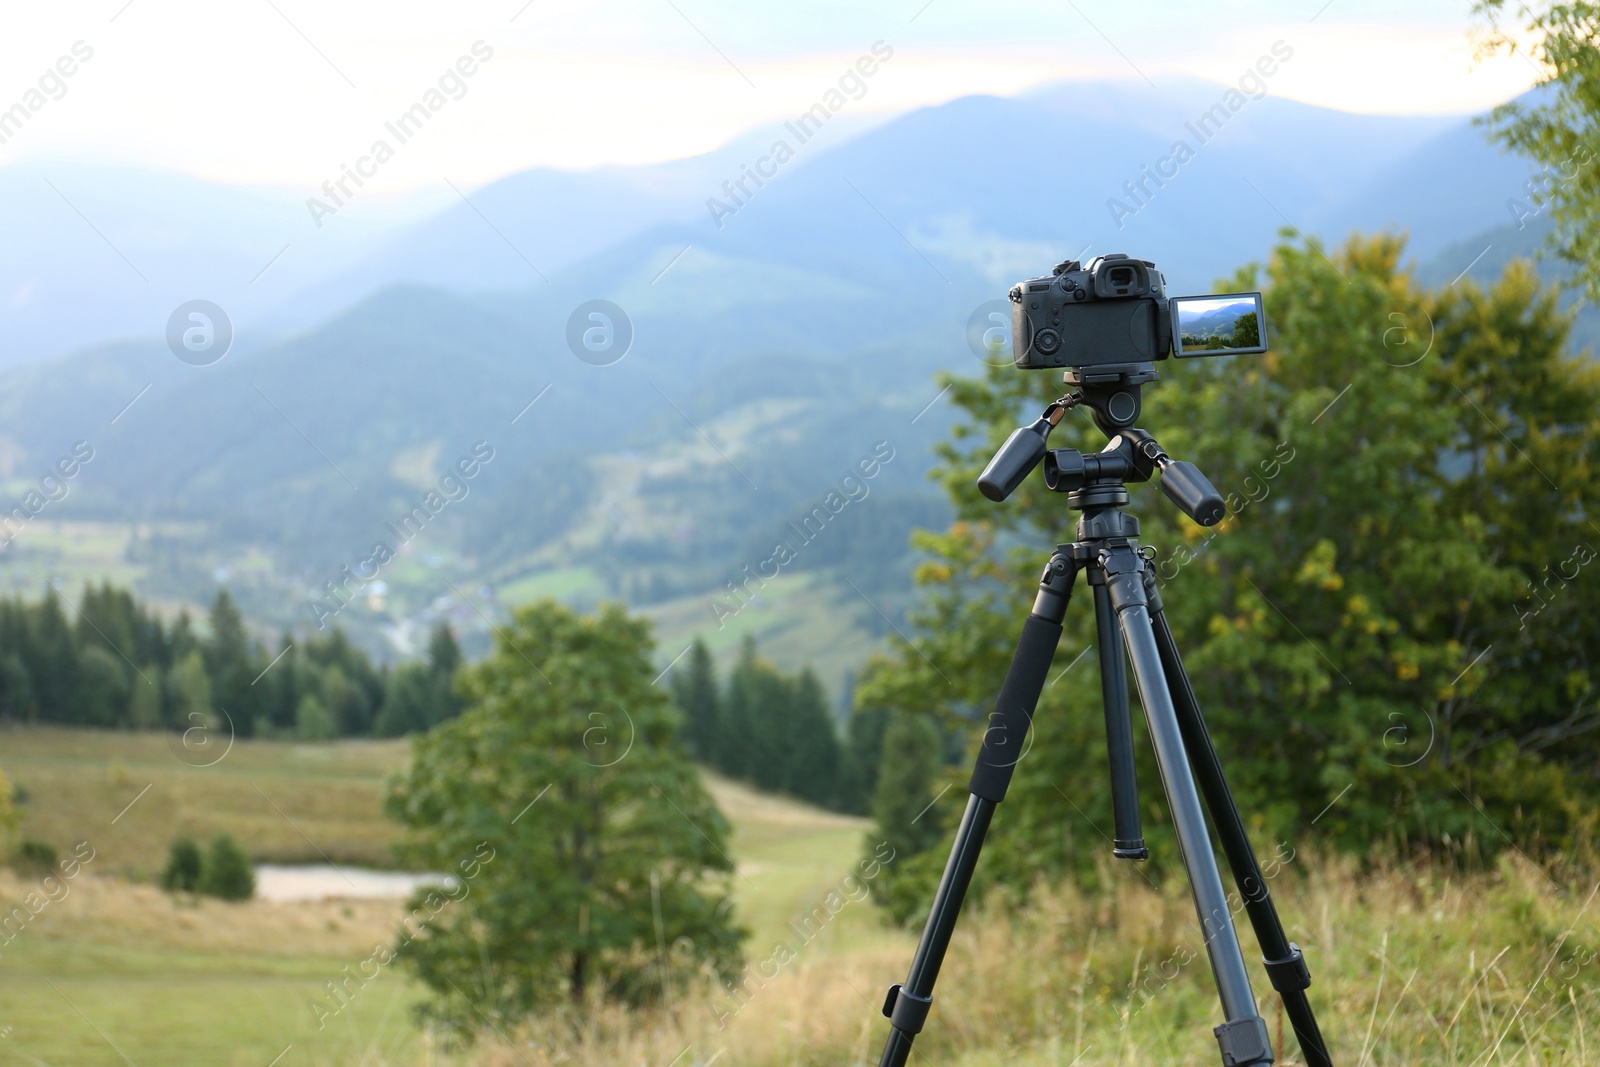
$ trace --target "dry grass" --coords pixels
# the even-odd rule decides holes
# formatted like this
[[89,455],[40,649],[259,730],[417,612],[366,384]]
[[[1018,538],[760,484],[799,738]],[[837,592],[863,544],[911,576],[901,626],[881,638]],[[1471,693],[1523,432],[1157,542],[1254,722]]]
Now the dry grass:
[[[1431,868],[1396,868],[1362,874],[1344,859],[1310,863],[1304,858],[1277,880],[1276,891],[1292,937],[1307,950],[1314,976],[1313,1001],[1336,1061],[1342,1065],[1590,1064],[1600,1059],[1600,902],[1593,877],[1558,887],[1525,861],[1505,861],[1495,872],[1462,878]],[[1088,898],[1071,890],[1041,892],[1020,912],[993,902],[963,923],[944,970],[932,1023],[919,1039],[915,1061],[942,1067],[1163,1065],[1215,1063],[1218,1053],[1209,1029],[1220,1019],[1186,891],[1180,884],[1157,890],[1126,874],[1115,893]],[[713,1020],[720,998],[642,1016],[602,1011],[579,1027],[552,1020],[529,1027],[515,1051],[498,1042],[479,1051],[478,1067],[649,1064],[818,1067],[876,1063],[886,1025],[877,1012],[885,987],[902,978],[909,947],[880,943],[861,950],[844,943],[813,955],[809,947],[721,1030]],[[1278,1064],[1301,1063],[1269,986],[1255,978],[1268,1027],[1283,1037]]]
[[[94,875],[98,856],[75,878],[61,882],[54,899],[29,921],[18,937],[77,946],[136,946],[141,950],[256,955],[305,954],[360,960],[378,943],[390,943],[403,910],[399,901],[370,900],[283,902],[255,900],[239,903],[171,895],[155,888]],[[39,880],[0,868],[0,900],[14,908],[31,892],[37,900],[48,899]]]

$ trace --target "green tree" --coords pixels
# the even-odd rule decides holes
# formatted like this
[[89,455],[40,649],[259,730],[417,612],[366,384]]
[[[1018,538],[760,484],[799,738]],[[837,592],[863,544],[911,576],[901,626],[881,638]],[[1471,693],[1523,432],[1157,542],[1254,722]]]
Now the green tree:
[[1240,317],[1235,323],[1229,344],[1233,348],[1245,348],[1256,347],[1260,345],[1260,338],[1258,318],[1255,312],[1250,312]]
[[210,636],[203,646],[204,659],[211,686],[211,696],[216,706],[226,712],[239,736],[251,736],[260,693],[251,685],[268,663],[261,655],[259,646],[250,638],[238,609],[227,589],[221,589],[212,603],[208,617]]
[[[1331,255],[1315,245],[1280,245],[1269,266],[1270,352],[1261,357],[1185,361],[1146,393],[1142,421],[1174,456],[1195,460],[1229,501],[1230,517],[1210,531],[1188,522],[1151,485],[1131,488],[1143,543],[1153,547],[1167,611],[1242,809],[1251,813],[1259,849],[1312,836],[1357,853],[1419,849],[1482,857],[1510,838],[1531,852],[1580,847],[1594,810],[1594,769],[1600,766],[1600,716],[1590,664],[1600,661],[1600,584],[1586,567],[1600,543],[1589,517],[1600,511],[1600,369],[1562,352],[1569,321],[1521,264],[1485,293],[1466,280],[1443,293],[1424,292],[1401,267],[1399,239],[1356,239]],[[951,397],[968,419],[941,449],[941,476],[959,517],[943,534],[923,533],[915,641],[874,664],[857,692],[858,705],[935,710],[972,743],[1003,676],[1042,561],[1073,518],[1036,477],[998,507],[976,494],[974,476],[1015,423],[1057,395],[1057,383],[1006,369],[952,382]],[[1093,657],[1045,689],[1032,739],[985,852],[984,874],[1024,887],[1045,870],[1092,872],[1110,809]],[[1057,660],[1064,665],[1094,641],[1081,583]],[[1157,867],[1177,861],[1164,809],[1147,805],[1146,829]],[[1068,419],[1052,443],[1094,450],[1104,439],[1085,420]],[[1138,769],[1146,792],[1159,780],[1144,744]],[[1255,288],[1251,271],[1220,287]]]
[[302,696],[296,709],[296,719],[295,732],[298,739],[304,741],[323,741],[330,740],[337,736],[337,722],[322,701],[314,693],[308,693]]
[[684,717],[683,740],[689,751],[699,760],[711,762],[715,751],[719,727],[719,711],[720,699],[714,664],[709,649],[701,638],[697,636],[682,667],[673,672],[671,684],[674,698]]
[[181,835],[171,842],[168,861],[161,877],[162,888],[170,892],[195,892],[199,889],[203,864],[201,849],[191,836]]
[[159,729],[163,723],[165,679],[160,667],[153,663],[146,665],[143,670],[144,678],[136,677],[131,681],[132,689],[126,712],[126,720],[134,729],[145,730]]
[[167,683],[170,690],[169,706],[171,713],[171,725],[180,730],[202,727],[208,729],[218,725],[213,704],[209,677],[198,649],[191,649],[168,676]]
[[375,735],[382,737],[396,737],[425,730],[432,726],[437,693],[435,676],[425,664],[407,663],[397,666],[389,675],[383,703],[374,724]]
[[[1589,2],[1519,4],[1517,15],[1523,22],[1524,36],[1533,43],[1525,49],[1542,74],[1531,99],[1509,102],[1495,109],[1483,120],[1496,141],[1529,157],[1540,169],[1508,203],[1509,215],[1520,229],[1547,211],[1552,226],[1549,240],[1560,256],[1577,270],[1576,276],[1590,299],[1600,299],[1600,141],[1595,137],[1600,118],[1600,4]],[[1494,20],[1504,12],[1505,0],[1478,0],[1475,11],[1490,21],[1489,50],[1524,51],[1513,34],[1503,31]]]
[[882,760],[871,805],[874,828],[865,851],[871,856],[881,842],[893,847],[894,864],[884,867],[876,888],[893,919],[903,923],[926,911],[921,881],[902,877],[910,861],[943,843],[944,818],[934,800],[940,788],[943,746],[940,727],[932,716],[899,710],[891,716],[883,739]]
[[506,1018],[594,996],[634,1003],[650,1001],[707,969],[729,976],[738,968],[741,930],[731,922],[727,880],[734,867],[727,854],[728,828],[676,740],[678,719],[664,690],[654,685],[648,624],[613,605],[583,617],[552,601],[522,607],[496,635],[490,656],[462,671],[461,691],[468,704],[461,716],[414,740],[412,766],[392,791],[386,809],[413,831],[405,860],[421,869],[463,871],[476,855],[469,893],[432,911],[427,934],[402,946],[402,955],[439,997],[431,1010],[477,1029],[483,1016]]
[[222,899],[235,901],[248,899],[254,895],[256,885],[254,869],[247,854],[227,833],[214,836],[205,853],[197,886],[197,892]]
[[431,726],[456,716],[461,711],[461,702],[454,690],[456,675],[462,664],[463,658],[454,634],[448,623],[440,622],[432,629],[428,653],[428,665],[431,701],[426,718],[426,725]]
[[882,754],[884,734],[890,717],[886,709],[878,706],[856,707],[852,709],[846,725],[846,738],[841,761],[841,805],[844,810],[856,813],[866,813],[875,789]]
[[130,678],[131,670],[125,661],[97,643],[83,649],[79,655],[75,707],[71,721],[89,726],[112,726],[119,724],[131,691]]
[[841,751],[828,699],[820,682],[810,668],[805,668],[793,682],[787,712],[783,721],[784,751],[777,763],[784,771],[783,789],[817,805],[837,809],[844,805],[841,789]]
[[0,718],[33,721],[37,711],[33,698],[33,686],[26,662],[16,650],[0,655]]
[[739,658],[730,672],[725,698],[721,704],[717,735],[713,747],[715,766],[725,774],[744,779],[753,775],[757,759],[751,748],[756,728],[759,664],[754,636],[747,634],[742,641]]

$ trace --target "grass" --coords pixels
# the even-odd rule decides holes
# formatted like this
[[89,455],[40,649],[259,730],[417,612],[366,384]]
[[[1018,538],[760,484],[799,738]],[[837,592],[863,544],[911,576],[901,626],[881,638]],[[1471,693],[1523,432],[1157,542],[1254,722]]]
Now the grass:
[[236,740],[229,750],[226,731],[208,740],[191,734],[189,749],[178,734],[99,731],[38,727],[0,730],[0,770],[26,793],[19,833],[48,842],[63,854],[85,839],[97,850],[96,872],[149,880],[164,862],[169,841],[181,831],[203,839],[221,830],[234,834],[260,862],[340,862],[383,867],[393,865],[391,845],[399,830],[381,811],[384,777],[404,765],[408,745],[403,741],[342,741],[325,744]]
[[[406,972],[389,967],[320,1031],[310,1004],[330,982],[393,939],[392,926],[403,913],[398,902],[227,903],[179,900],[129,877],[150,877],[162,862],[172,833],[230,831],[260,859],[318,861],[322,852],[353,863],[387,863],[397,830],[379,810],[384,778],[406,760],[405,742],[293,743],[238,741],[214,767],[190,767],[164,736],[50,728],[14,728],[0,732],[0,769],[29,792],[19,833],[49,841],[66,857],[75,841],[88,841],[95,857],[0,950],[0,1064],[266,1066],[289,1047],[278,1066],[453,1063],[414,1024],[409,1010],[424,994]],[[827,814],[708,775],[708,784],[733,823],[740,914],[757,944],[769,945],[847,873],[864,837],[865,821]],[[38,878],[0,869],[0,913],[42,891]],[[865,904],[822,933],[832,944],[850,922],[870,937],[883,933]]]
[[[1464,877],[1429,865],[1363,871],[1349,860],[1300,857],[1273,885],[1292,937],[1306,949],[1314,978],[1311,997],[1336,1064],[1346,1067],[1389,1065],[1582,1065],[1600,1056],[1600,886],[1591,875],[1555,885],[1544,872],[1515,857],[1492,871]],[[1123,866],[1106,874],[1114,888],[1093,896],[1066,889],[1040,889],[1023,909],[997,897],[967,914],[946,958],[931,1020],[911,1061],[941,1067],[1119,1067],[1217,1063],[1219,1054],[1210,1029],[1221,1020],[1186,888],[1179,883],[1155,888]],[[526,1028],[536,1057],[493,1043],[482,1050],[476,1067],[506,1067],[527,1062],[585,1067],[632,1063],[727,1064],[749,1067],[852,1067],[876,1063],[886,1027],[878,1012],[883,989],[902,978],[910,956],[908,937],[856,938],[852,931],[829,946],[807,947],[771,981],[752,981],[744,1009],[719,1028],[714,1012],[727,998],[718,997],[645,1016],[603,1011],[580,1025],[549,1019]],[[1282,1066],[1304,1063],[1258,966],[1252,978]],[[1247,931],[1246,955],[1260,958]]]
[[[386,969],[320,1031],[310,1004],[329,982],[389,940],[396,902],[188,903],[113,874],[151,868],[166,846],[168,808],[204,828],[229,827],[252,847],[292,849],[294,832],[276,837],[252,784],[259,784],[321,848],[323,832],[357,853],[380,854],[393,832],[375,813],[384,775],[405,757],[401,744],[240,744],[207,771],[178,763],[158,737],[59,730],[12,730],[0,735],[0,765],[30,788],[26,826],[60,846],[89,839],[97,856],[0,951],[0,1065],[247,1065],[411,1067],[617,1066],[830,1067],[875,1063],[886,1025],[877,1012],[886,986],[903,978],[915,938],[885,925],[854,889],[868,826],[708,775],[707,784],[732,823],[739,915],[753,933],[745,954],[753,969],[737,994],[712,988],[648,1013],[600,1008],[582,1019],[546,1018],[520,1028],[514,1048],[494,1033],[463,1053],[436,1049],[408,1014],[422,991],[403,970]],[[1286,924],[1311,961],[1313,1002],[1340,1067],[1580,1065],[1600,1059],[1600,887],[1593,872],[1543,871],[1513,854],[1491,870],[1468,874],[1427,863],[1369,868],[1304,850],[1272,882]],[[1183,883],[1151,885],[1130,865],[1106,868],[1101,893],[1042,886],[1025,904],[997,897],[969,906],[942,973],[936,1007],[912,1062],[948,1067],[1098,1067],[1216,1063],[1217,1003]],[[0,904],[10,909],[39,886],[33,878],[0,870]],[[1258,966],[1252,975],[1270,1031],[1284,1027]],[[147,781],[152,789],[113,825],[109,821]],[[1286,1034],[1278,1064],[1301,1063]],[[1258,957],[1246,924],[1246,954]]]
[[130,524],[55,520],[47,510],[24,527],[0,559],[0,592],[21,594],[31,597],[40,595],[47,581],[55,579],[74,603],[84,583],[107,579],[120,586],[131,586],[145,574],[145,567],[127,561]]

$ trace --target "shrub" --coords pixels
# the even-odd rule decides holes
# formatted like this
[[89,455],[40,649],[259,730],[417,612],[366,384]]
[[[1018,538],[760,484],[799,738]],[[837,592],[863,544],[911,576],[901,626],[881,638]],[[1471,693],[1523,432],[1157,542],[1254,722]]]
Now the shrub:
[[16,860],[18,867],[39,870],[53,870],[59,857],[54,847],[45,842],[30,838],[25,838],[18,847]]
[[182,835],[173,840],[169,849],[169,858],[161,879],[162,888],[171,892],[194,892],[198,890],[202,868],[202,855],[198,845],[190,836]]
[[227,834],[218,834],[210,843],[205,855],[198,885],[199,892],[227,900],[245,900],[253,896],[255,889],[255,873],[249,857],[239,845]]

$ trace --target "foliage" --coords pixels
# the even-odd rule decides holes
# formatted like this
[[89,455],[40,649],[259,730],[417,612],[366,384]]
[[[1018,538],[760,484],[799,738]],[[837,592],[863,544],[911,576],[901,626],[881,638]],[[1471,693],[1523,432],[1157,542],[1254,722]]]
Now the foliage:
[[673,672],[671,683],[674,700],[683,713],[683,742],[690,753],[699,760],[710,762],[715,755],[720,706],[720,698],[713,660],[705,642],[697,636],[691,646],[687,661],[681,670]]
[[[197,634],[186,612],[169,623],[125,591],[105,583],[87,586],[75,610],[76,626],[53,586],[35,603],[14,596],[0,601],[0,720],[143,729],[222,729],[240,737],[302,734],[298,716],[308,696],[323,706],[330,729],[319,719],[312,737],[391,735],[426,729],[460,711],[451,687],[462,656],[448,625],[437,625],[430,639],[427,664],[403,665],[394,672],[375,665],[338,630],[297,639],[285,633],[273,654],[252,636],[227,590],[219,591],[208,613],[207,634]],[[404,671],[411,675],[396,683],[394,676]]]
[[223,833],[213,837],[205,852],[195,889],[200,893],[226,900],[248,900],[255,892],[255,873],[249,857],[229,834]]
[[37,871],[49,871],[54,868],[58,858],[57,850],[49,843],[32,838],[23,838],[17,849],[17,865]]
[[8,837],[14,830],[19,820],[18,806],[22,801],[15,786],[5,774],[0,773],[0,833]]
[[764,790],[786,792],[821,806],[855,811],[846,795],[846,765],[826,693],[809,667],[792,676],[782,673],[759,655],[754,637],[746,635],[724,690],[718,688],[710,653],[698,639],[691,648],[689,664],[673,684],[674,697],[684,714],[683,737],[691,752],[729,776],[745,780]]
[[[1356,238],[1331,258],[1314,244],[1279,246],[1269,266],[1269,354],[1163,364],[1164,383],[1146,389],[1142,421],[1175,457],[1195,459],[1229,500],[1231,516],[1209,532],[1187,522],[1148,486],[1133,489],[1144,544],[1153,545],[1166,608],[1236,792],[1261,849],[1314,832],[1352,852],[1423,850],[1481,859],[1511,841],[1532,854],[1576,849],[1593,826],[1600,723],[1590,665],[1600,660],[1600,583],[1582,569],[1600,545],[1600,486],[1590,474],[1600,454],[1600,369],[1562,352],[1568,322],[1525,264],[1514,264],[1489,292],[1464,281],[1444,292],[1423,292],[1400,266],[1400,241]],[[998,508],[977,496],[974,477],[1007,432],[1058,393],[1054,381],[1005,368],[980,379],[951,379],[951,398],[968,416],[942,450],[941,478],[959,517],[945,533],[924,533],[915,641],[873,664],[857,693],[858,704],[935,710],[971,736],[999,686],[1045,553],[1070,535],[1071,513],[1034,477]],[[1093,677],[1092,620],[1080,592],[1034,730],[986,854],[982,874],[1025,888],[1039,873],[1072,869],[1092,879],[1110,816],[1098,688]],[[1146,804],[1146,824],[1158,866],[1177,861],[1163,808]],[[1100,443],[1086,421],[1068,420],[1053,443],[1093,449]],[[1141,746],[1139,776],[1147,793],[1160,780]],[[1247,270],[1221,287],[1248,288],[1256,281]]]
[[1600,141],[1595,137],[1600,119],[1600,4],[1590,2],[1518,4],[1518,13],[1533,44],[1526,48],[1493,21],[1505,8],[1505,0],[1479,0],[1474,10],[1491,22],[1486,51],[1526,52],[1543,74],[1530,100],[1511,101],[1494,109],[1483,121],[1496,141],[1525,155],[1539,165],[1539,172],[1526,182],[1520,195],[1507,201],[1519,229],[1548,208],[1554,225],[1549,239],[1563,259],[1573,265],[1589,299],[1600,298]]
[[[936,802],[944,747],[940,727],[931,716],[901,709],[891,715],[882,740],[882,757],[871,807],[875,827],[865,849],[870,854],[878,842],[887,841],[897,859],[933,853],[944,837],[945,821]],[[893,920],[903,923],[926,915],[926,902],[922,897],[921,870],[907,877],[905,863],[886,865],[875,888]]]
[[161,877],[161,887],[170,892],[198,892],[203,864],[201,849],[194,839],[187,835],[180,835],[170,843],[168,860]]
[[317,695],[313,693],[308,693],[302,696],[296,709],[295,720],[295,735],[299,740],[311,742],[330,740],[337,735],[337,723]]
[[523,607],[497,635],[490,656],[463,671],[459,690],[468,704],[461,716],[414,740],[412,767],[394,786],[386,809],[414,832],[404,860],[422,869],[447,870],[488,855],[464,893],[429,911],[426,935],[402,944],[401,955],[437,995],[431,1013],[476,1029],[484,1019],[515,1017],[560,1004],[597,998],[637,1004],[656,1000],[706,971],[730,976],[739,964],[740,930],[730,917],[728,827],[677,742],[679,720],[663,688],[654,685],[648,624],[611,605],[583,617],[551,601]]

